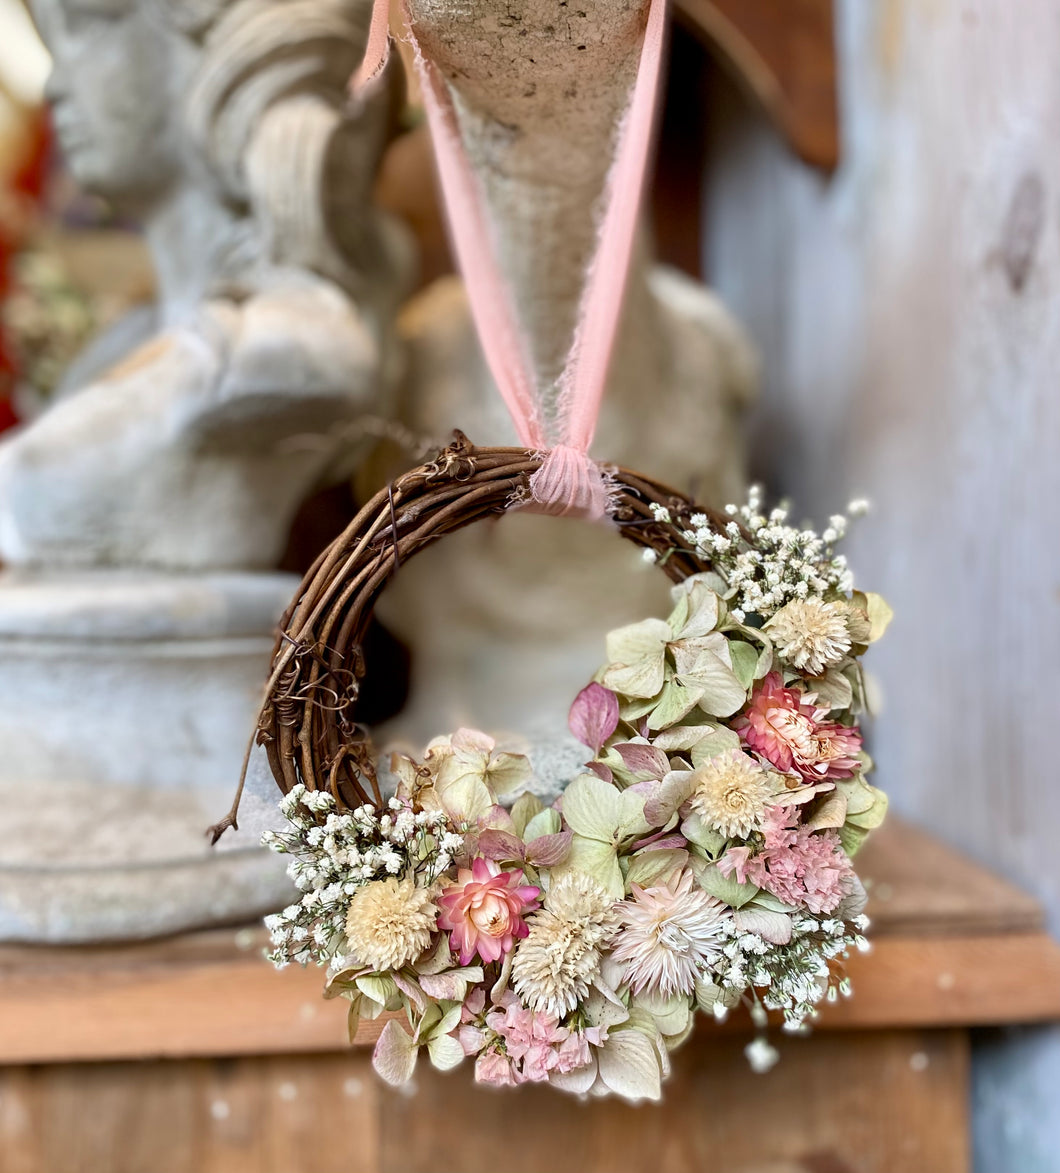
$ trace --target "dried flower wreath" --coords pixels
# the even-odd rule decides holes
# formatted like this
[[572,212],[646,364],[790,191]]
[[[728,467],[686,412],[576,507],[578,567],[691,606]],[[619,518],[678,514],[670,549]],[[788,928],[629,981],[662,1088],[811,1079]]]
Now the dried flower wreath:
[[[351,1039],[360,1020],[390,1013],[374,1052],[375,1069],[392,1084],[410,1079],[421,1047],[444,1070],[474,1055],[476,1079],[497,1085],[545,1080],[571,1092],[658,1098],[670,1050],[689,1036],[696,1007],[720,1018],[742,1001],[761,1028],[773,1010],[795,1031],[816,1014],[817,1003],[849,991],[841,959],[865,943],[864,893],[850,859],[886,812],[885,797],[864,779],[871,767],[856,722],[866,700],[860,657],[886,626],[891,613],[880,597],[855,591],[844,558],[833,550],[847,524],[837,515],[822,535],[790,526],[784,508],[763,515],[759,496],[720,515],[629,471],[607,468],[613,523],[673,580],[674,611],[610,633],[603,668],[572,702],[569,728],[588,749],[586,767],[549,806],[529,792],[530,762],[467,728],[430,743],[422,760],[395,757],[385,794],[368,734],[354,719],[364,663],[360,647],[376,598],[403,561],[446,534],[526,501],[542,455],[520,449],[476,449],[459,432],[453,445],[376,496],[311,570],[284,622],[258,732],[280,787],[289,828],[265,838],[286,855],[302,899],[269,920],[273,962],[326,965],[326,996],[348,999]],[[777,1055],[762,1033],[747,1049],[753,1066],[767,1068]]]
[[[870,767],[857,726],[865,692],[859,659],[890,617],[881,599],[855,592],[844,559],[833,551],[847,522],[837,516],[823,535],[790,527],[783,508],[764,517],[757,498],[723,516],[624,468],[601,468],[589,456],[632,255],[665,36],[666,0],[649,0],[637,78],[615,136],[615,155],[567,364],[549,396],[533,370],[491,240],[484,200],[460,137],[451,91],[405,14],[457,253],[484,356],[524,448],[475,448],[463,437],[377,495],[310,571],[283,623],[258,732],[281,790],[289,828],[267,840],[288,855],[302,899],[270,920],[274,961],[326,964],[328,994],[349,1000],[351,1038],[360,1019],[391,1013],[374,1050],[375,1069],[392,1084],[410,1079],[421,1047],[444,1070],[474,1055],[476,1079],[495,1085],[546,1081],[572,1092],[658,1098],[672,1048],[688,1036],[696,1007],[720,1016],[744,1000],[760,1025],[774,1009],[798,1030],[822,1000],[846,989],[840,959],[864,941],[863,893],[849,859],[886,810],[884,797],[864,780]],[[610,633],[605,666],[571,705],[570,725],[592,756],[551,805],[520,789],[530,778],[529,761],[464,728],[429,745],[421,761],[400,757],[392,763],[393,789],[384,793],[368,734],[355,720],[366,628],[379,593],[404,560],[451,532],[520,505],[608,521],[674,581],[674,611]],[[389,3],[375,0],[362,81],[378,75],[386,56]],[[767,1067],[775,1054],[763,1035],[748,1048],[752,1065]]]

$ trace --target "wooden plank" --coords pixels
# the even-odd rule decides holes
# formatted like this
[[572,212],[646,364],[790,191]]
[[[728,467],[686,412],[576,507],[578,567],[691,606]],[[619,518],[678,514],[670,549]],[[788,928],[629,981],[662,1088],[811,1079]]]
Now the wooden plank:
[[[345,1003],[322,1000],[320,972],[292,967],[278,973],[259,957],[265,938],[260,928],[195,933],[172,939],[108,948],[0,947],[0,1063],[78,1060],[325,1051],[346,1048]],[[897,820],[871,841],[858,864],[874,891],[874,952],[850,963],[856,998],[826,1007],[820,1024],[824,1029],[1048,1021],[1060,1018],[1060,949],[1040,929],[1041,914],[1033,899]],[[374,1043],[380,1023],[363,1025],[358,1044]]]
[[7,1173],[338,1173],[377,1173],[379,1166],[379,1083],[371,1074],[365,1054],[292,1056],[226,1061],[193,1061],[14,1068],[0,1073],[0,1167]]
[[977,1026],[1060,1021],[1060,945],[1043,934],[1000,934],[990,937],[890,937],[881,939],[871,953],[852,960],[849,969],[856,995],[825,1007],[819,1024],[821,1028],[866,1027],[890,1028],[911,1025],[954,1025]]
[[[869,889],[874,938],[892,935],[972,935],[1005,932],[1037,932],[1044,926],[1041,906],[1027,893],[974,863],[907,822],[892,816],[881,830],[872,836],[857,860],[857,868]],[[215,963],[241,963],[260,954],[267,939],[259,925],[234,929],[209,930],[158,940],[100,947],[53,947],[0,945],[0,982],[59,980],[72,971],[81,974],[142,973]]]
[[972,935],[1010,932],[1031,933],[1044,930],[1043,908],[1032,896],[950,848],[906,821],[893,817],[868,841],[856,861],[857,870],[870,892],[869,912],[873,921],[872,935]]
[[507,1094],[469,1086],[466,1069],[442,1077],[431,1071],[417,1072],[414,1096],[385,1096],[381,1102],[381,1173],[433,1173],[437,1170],[494,1173],[501,1152],[505,1173],[533,1173],[552,1168],[608,1173],[616,1169],[657,1170],[661,1173],[842,1173],[967,1173],[967,1043],[961,1032],[900,1032],[893,1034],[820,1035],[786,1042],[780,1063],[766,1076],[753,1075],[742,1052],[743,1040],[701,1032],[674,1056],[674,1072],[662,1103],[632,1107],[614,1099],[581,1103],[532,1085]]
[[[64,984],[4,981],[0,986],[0,1064],[333,1051],[347,1048],[345,1002],[322,1000],[320,973],[294,968],[278,973],[258,959],[244,958],[237,963],[212,963],[169,972],[163,969],[109,977],[102,971],[69,974]],[[856,996],[824,1007],[817,1030],[919,1026],[963,1026],[1060,1020],[1060,947],[1043,934],[1000,934],[992,938],[881,938],[870,956],[858,956],[848,965]],[[372,1045],[382,1023],[363,1023],[356,1044]]]
[[833,0],[677,0],[678,17],[715,48],[746,91],[757,101],[801,159],[828,172],[839,164],[840,141]]
[[367,1055],[288,1056],[227,1061],[183,1061],[15,1068],[0,1072],[0,1165],[6,1173],[395,1173],[535,1173],[558,1165],[588,1173],[651,1169],[664,1173],[853,1173],[967,1173],[967,1043],[960,1031],[818,1036],[786,1043],[781,1063],[765,1077],[750,1072],[737,1039],[698,1035],[679,1055],[662,1104],[632,1108],[619,1101],[578,1102],[537,1086],[504,1095],[471,1087],[468,1066],[445,1076],[422,1069],[406,1094],[385,1088],[369,1072]]

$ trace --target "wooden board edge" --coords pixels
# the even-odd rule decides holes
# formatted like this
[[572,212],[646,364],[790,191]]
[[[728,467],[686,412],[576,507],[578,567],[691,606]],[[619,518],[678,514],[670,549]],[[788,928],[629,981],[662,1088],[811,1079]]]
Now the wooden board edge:
[[[100,979],[36,988],[24,982],[0,982],[0,1065],[342,1051],[347,1045],[345,1003],[323,1001],[319,972],[290,969],[279,973],[251,958],[238,964],[205,966],[174,974],[159,973],[106,983]],[[1043,933],[961,938],[886,938],[877,942],[871,955],[855,957],[848,966],[856,996],[823,1006],[817,1030],[958,1027],[1060,1021],[1060,947]],[[355,1045],[371,1046],[383,1025],[382,1020],[362,1024]]]

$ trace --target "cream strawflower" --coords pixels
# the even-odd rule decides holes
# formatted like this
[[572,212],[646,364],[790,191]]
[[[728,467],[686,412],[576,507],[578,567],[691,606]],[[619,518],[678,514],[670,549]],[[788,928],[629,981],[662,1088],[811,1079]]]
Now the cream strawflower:
[[528,919],[529,935],[517,946],[512,967],[512,985],[527,1007],[561,1019],[572,1011],[586,994],[599,973],[601,964],[600,948],[610,939],[619,923],[613,898],[592,878],[580,872],[569,872],[556,881],[546,896],[543,909]]
[[428,947],[436,926],[437,910],[429,890],[417,887],[412,875],[399,878],[392,877],[371,882],[358,889],[351,902],[346,919],[346,934],[352,952],[360,962],[378,971],[394,970],[414,959]]
[[840,662],[851,649],[850,633],[844,612],[834,604],[811,598],[790,601],[766,623],[765,628],[772,638],[782,659],[798,670],[813,676],[820,675],[828,666]]
[[692,873],[686,870],[678,880],[672,880],[668,886],[643,889],[633,884],[633,897],[619,906],[622,927],[614,942],[613,958],[626,964],[625,978],[635,995],[646,992],[668,997],[675,994],[689,995],[694,992],[696,978],[721,957],[730,911],[725,905],[695,885]]
[[746,838],[761,825],[768,803],[778,790],[772,776],[748,755],[740,750],[735,750],[730,754],[719,755],[694,772],[692,779],[693,788],[689,805],[706,824],[728,838]]

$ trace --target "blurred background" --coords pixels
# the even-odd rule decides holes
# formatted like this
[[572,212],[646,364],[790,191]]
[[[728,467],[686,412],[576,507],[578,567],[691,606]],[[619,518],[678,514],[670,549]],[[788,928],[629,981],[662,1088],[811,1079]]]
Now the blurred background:
[[[669,269],[638,271],[656,346],[628,355],[627,370],[667,372],[658,402],[617,387],[598,449],[719,501],[753,478],[819,521],[861,495],[875,507],[853,530],[848,552],[860,584],[887,597],[897,618],[870,662],[880,701],[871,734],[878,779],[904,817],[1037,898],[1053,935],[1060,933],[1060,792],[1054,779],[1060,649],[1060,151],[1060,1],[1047,0],[679,0],[644,248]],[[93,574],[127,569],[174,626],[162,630],[132,619],[123,594],[119,640],[192,639],[224,665],[246,655],[231,672],[235,730],[202,801],[176,812],[171,784],[117,776],[104,754],[79,786],[115,785],[114,811],[145,786],[159,846],[151,866],[188,869],[196,829],[219,815],[267,657],[271,616],[367,492],[414,461],[416,445],[461,426],[482,444],[509,440],[490,398],[458,389],[485,379],[452,270],[418,95],[395,71],[381,108],[344,128],[359,161],[319,184],[312,215],[346,221],[343,273],[307,245],[276,247],[311,216],[268,178],[283,170],[282,136],[317,134],[309,107],[289,111],[290,126],[239,136],[216,94],[243,82],[250,50],[225,27],[226,3],[202,4],[180,27],[214,72],[195,73],[194,144],[229,210],[195,316],[174,311],[186,294],[159,259],[211,234],[214,214],[196,210],[192,237],[141,235],[163,205],[154,192],[118,199],[71,173],[43,98],[50,57],[21,0],[0,0],[0,428],[29,430],[59,399],[141,367],[147,382],[129,384],[129,404],[153,385],[186,386],[186,357],[157,366],[152,344],[192,328],[209,341],[230,328],[229,304],[245,315],[217,347],[231,365],[210,386],[238,387],[240,411],[194,423],[210,452],[259,452],[260,436],[312,457],[274,506],[278,532],[254,538],[261,558],[198,554],[194,533],[140,562],[135,517],[125,552],[68,538],[26,502],[44,500],[32,447],[0,464],[1,546],[22,593],[0,602],[0,639],[13,657],[25,638],[74,639],[27,599],[22,562]],[[417,738],[469,710],[501,724],[526,701],[474,676],[505,638],[539,642],[539,614],[507,638],[497,602],[545,549],[531,532],[529,563],[492,538],[458,552],[474,560],[474,583],[442,599],[429,580],[447,567],[434,562],[382,611],[373,721]],[[1060,1029],[1039,1025],[975,1030],[969,1090],[974,1168],[981,1173],[1060,1172]],[[147,922],[139,905],[121,924],[74,900],[115,849],[104,835],[95,854],[64,848],[52,861],[79,871],[39,917],[24,908],[18,876],[35,865],[30,851],[5,851],[0,926],[19,947],[64,947],[247,920],[279,900],[283,882],[235,861],[226,875],[241,895],[216,909],[217,878],[189,879],[171,913]],[[280,409],[253,379],[274,352],[253,350],[254,331],[290,339],[306,394]],[[86,44],[150,3],[42,3],[68,42],[79,20],[102,20]],[[581,679],[612,616],[601,615],[584,642],[528,672],[527,696],[546,678]],[[518,286],[543,337],[567,321],[528,264]],[[357,337],[347,354],[312,338],[296,309],[318,295],[331,330]],[[563,613],[584,567],[538,584],[541,614]],[[75,422],[54,438],[57,472],[105,423]],[[325,367],[365,393],[332,413],[332,385],[309,386]],[[284,63],[285,33],[260,28],[262,61]],[[115,87],[143,85],[120,52],[107,59]],[[199,478],[200,447],[156,493]],[[137,334],[121,326],[153,303],[170,307]],[[239,465],[244,484],[273,476],[257,455]],[[120,604],[97,593],[73,609],[97,617]],[[82,536],[116,508],[110,497],[76,524]],[[251,523],[240,519],[209,548],[232,550]],[[349,75],[341,53],[306,84]],[[21,667],[0,693],[14,699],[32,678]],[[448,670],[458,680],[443,706],[432,689]],[[529,219],[503,245],[517,258],[521,233],[544,231]],[[0,1170],[36,1166],[0,1148]],[[104,336],[118,340],[86,363],[86,346]],[[341,16],[363,35],[365,8]],[[634,618],[658,586],[645,577]],[[10,725],[40,718],[28,701]],[[171,820],[194,829],[173,846]],[[239,173],[224,179],[226,157],[243,159]],[[470,648],[467,633],[485,625],[483,645]],[[666,414],[656,431],[637,412]],[[62,832],[83,845],[84,822]],[[812,1163],[768,1169],[847,1169]],[[72,517],[60,492],[55,515]],[[181,91],[177,63],[168,100]]]

